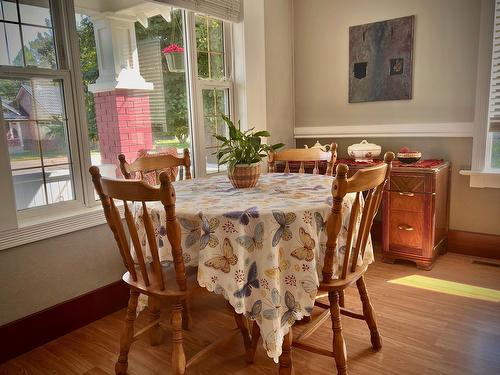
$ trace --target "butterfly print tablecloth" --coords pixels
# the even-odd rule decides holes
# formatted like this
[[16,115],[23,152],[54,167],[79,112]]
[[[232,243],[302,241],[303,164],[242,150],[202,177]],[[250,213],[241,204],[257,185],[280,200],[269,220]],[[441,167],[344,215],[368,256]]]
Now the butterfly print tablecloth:
[[[200,285],[215,293],[222,294],[238,312],[259,324],[265,348],[269,356],[277,360],[281,352],[282,341],[294,321],[311,314],[322,268],[326,239],[324,228],[332,203],[331,189],[333,178],[328,176],[292,174],[267,174],[261,176],[257,187],[248,189],[234,189],[226,176],[219,176],[174,182],[177,197],[176,214],[181,225],[183,253],[186,265],[199,267],[197,278]],[[155,224],[161,259],[167,265],[172,259],[171,251],[164,226],[165,212],[160,202],[147,205]],[[355,195],[347,195],[344,201],[344,225],[339,236],[334,265],[334,279],[337,274],[338,263],[342,265],[351,206]],[[373,261],[372,245],[370,239],[363,260],[359,258],[359,263]],[[139,207],[136,216],[143,245],[147,247]]]

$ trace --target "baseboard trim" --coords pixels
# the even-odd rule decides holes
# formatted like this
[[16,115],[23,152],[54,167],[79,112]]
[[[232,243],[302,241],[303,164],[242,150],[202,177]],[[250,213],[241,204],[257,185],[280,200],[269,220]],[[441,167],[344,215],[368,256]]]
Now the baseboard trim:
[[[456,230],[449,230],[447,240],[447,244],[446,248],[448,252],[456,253],[486,258],[496,259],[500,259],[500,235],[495,235],[464,231]],[[371,232],[372,240],[375,242],[382,243],[382,221],[374,221],[372,227]]]
[[0,327],[0,363],[4,362],[90,323],[114,312],[126,306],[129,295],[129,288],[121,280],[85,294],[9,323]]
[[449,230],[448,237],[447,250],[451,252],[480,257],[496,259],[500,259],[500,235],[485,234],[481,233],[453,230]]

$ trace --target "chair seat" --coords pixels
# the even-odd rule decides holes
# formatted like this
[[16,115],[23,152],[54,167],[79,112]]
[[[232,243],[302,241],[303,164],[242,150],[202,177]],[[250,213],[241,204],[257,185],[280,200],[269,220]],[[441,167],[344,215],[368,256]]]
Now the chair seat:
[[191,289],[198,286],[197,279],[197,268],[193,267],[186,267],[186,274],[187,290],[183,291],[179,290],[175,277],[174,266],[162,266],[162,272],[164,281],[165,289],[161,291],[160,286],[161,284],[157,278],[151,278],[155,273],[149,270],[152,269],[152,264],[150,263],[146,265],[150,279],[150,285],[147,286],[139,269],[136,270],[138,280],[134,281],[131,275],[128,271],[122,277],[123,281],[133,288],[144,294],[168,298],[171,297],[180,298],[184,298],[189,294]]
[[318,290],[321,291],[325,291],[330,292],[343,290],[357,281],[360,277],[364,275],[368,268],[368,264],[363,264],[362,266],[358,266],[354,272],[348,274],[345,279],[338,279],[336,280],[332,279],[330,283],[325,283],[321,281]]

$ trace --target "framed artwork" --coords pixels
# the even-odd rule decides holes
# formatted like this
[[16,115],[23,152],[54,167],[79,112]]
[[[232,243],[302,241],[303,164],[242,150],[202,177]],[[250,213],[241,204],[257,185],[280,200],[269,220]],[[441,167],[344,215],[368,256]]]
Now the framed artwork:
[[390,20],[349,27],[349,103],[391,100],[405,100],[412,98],[413,43],[415,16],[409,16]]

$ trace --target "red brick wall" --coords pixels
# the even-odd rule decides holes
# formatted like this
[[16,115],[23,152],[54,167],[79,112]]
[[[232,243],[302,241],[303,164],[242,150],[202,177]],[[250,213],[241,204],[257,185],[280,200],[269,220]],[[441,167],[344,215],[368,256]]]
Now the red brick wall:
[[94,94],[95,108],[99,139],[99,143],[102,163],[113,163],[118,164],[117,156],[122,152],[128,161],[133,161],[137,156],[137,152],[141,149],[145,149],[149,150],[153,148],[151,121],[149,99],[149,92],[118,89],[113,91],[97,93]]

